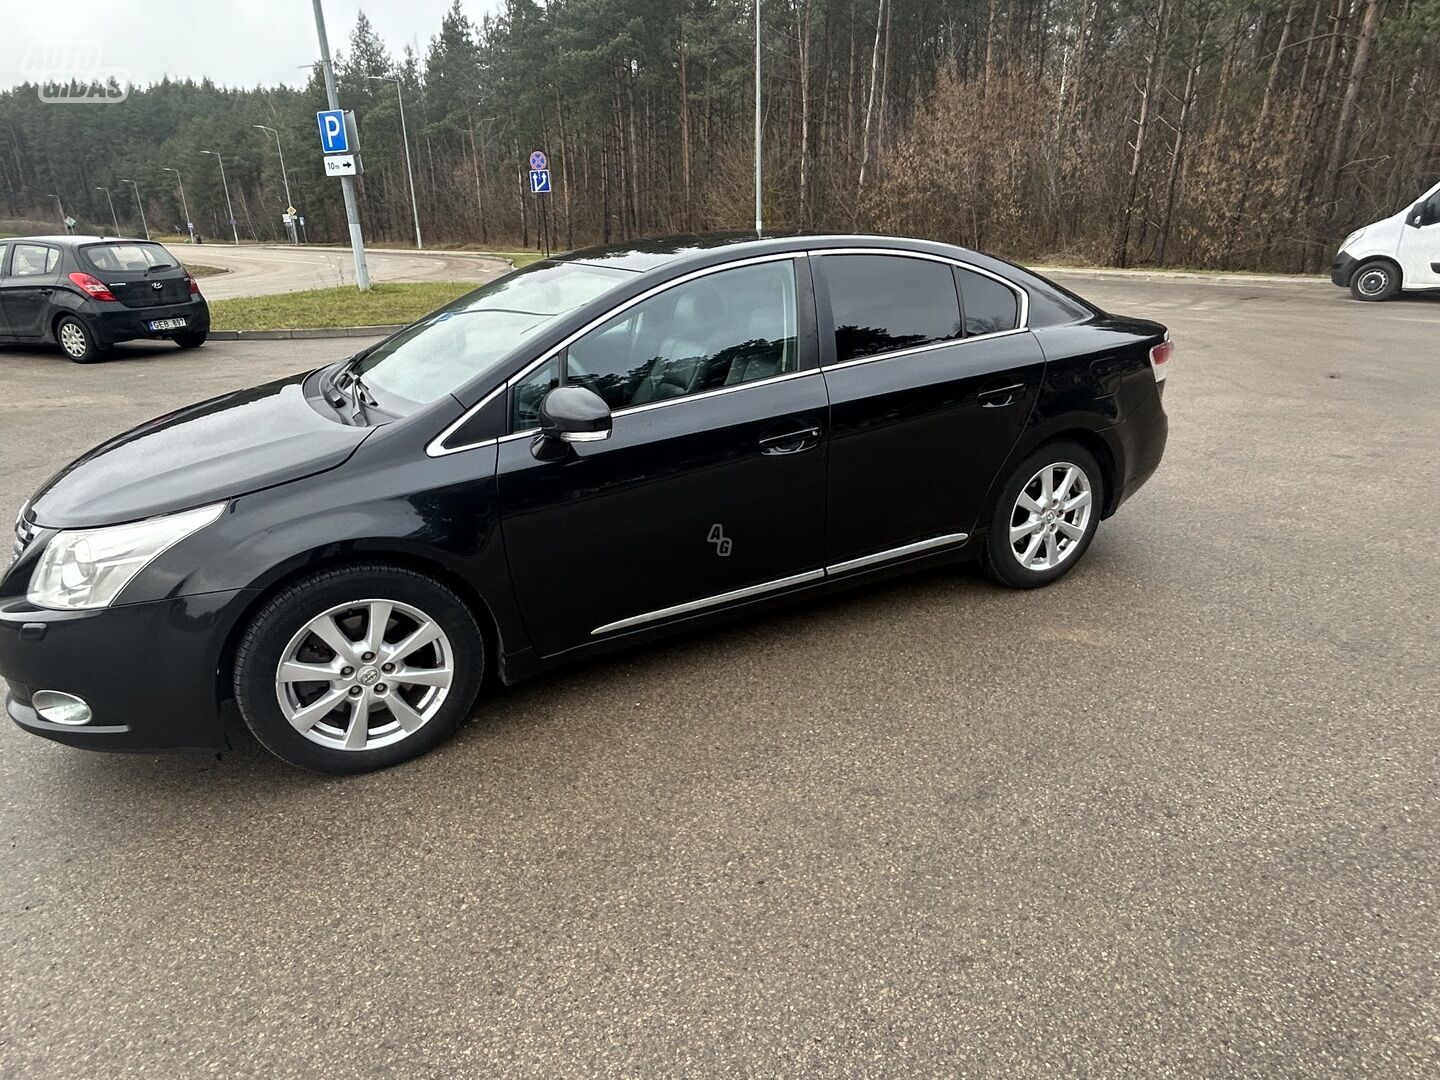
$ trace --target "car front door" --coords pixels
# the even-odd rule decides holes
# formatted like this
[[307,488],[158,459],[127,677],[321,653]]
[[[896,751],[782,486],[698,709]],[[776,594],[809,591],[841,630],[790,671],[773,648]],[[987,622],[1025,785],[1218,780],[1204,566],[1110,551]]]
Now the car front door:
[[822,367],[832,405],[829,455],[827,564],[834,573],[955,545],[976,528],[989,486],[1017,440],[1036,401],[1044,369],[1044,354],[1025,326],[1027,300],[1022,291],[990,274],[939,259],[909,254],[836,252],[813,259],[821,332]]
[[[806,258],[787,255],[751,260],[692,275],[636,299],[512,382],[509,389],[512,433],[499,442],[498,481],[504,539],[514,584],[533,643],[543,656],[822,578],[827,400],[816,357],[813,298]],[[560,458],[537,451],[537,409],[549,389],[561,384],[587,386],[613,409],[613,433],[604,441],[570,444]]]
[[51,299],[57,287],[60,258],[60,249],[48,245],[17,241],[12,244],[8,273],[0,282],[0,302],[3,306],[9,335],[18,340],[38,340],[49,334],[46,319],[50,311]]
[[1404,285],[1425,287],[1440,286],[1440,187],[1437,187],[1412,208],[1401,231],[1398,253]]
[[5,301],[6,287],[7,282],[9,249],[10,245],[4,242],[0,242],[0,340],[10,339],[14,335],[9,322]]

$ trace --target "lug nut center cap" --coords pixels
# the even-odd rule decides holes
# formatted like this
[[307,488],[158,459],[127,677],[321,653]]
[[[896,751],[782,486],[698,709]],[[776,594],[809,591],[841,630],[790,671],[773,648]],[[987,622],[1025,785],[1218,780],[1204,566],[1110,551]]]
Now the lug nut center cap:
[[374,667],[365,667],[359,672],[357,677],[359,683],[365,686],[372,686],[378,682],[380,677],[380,673],[378,669]]

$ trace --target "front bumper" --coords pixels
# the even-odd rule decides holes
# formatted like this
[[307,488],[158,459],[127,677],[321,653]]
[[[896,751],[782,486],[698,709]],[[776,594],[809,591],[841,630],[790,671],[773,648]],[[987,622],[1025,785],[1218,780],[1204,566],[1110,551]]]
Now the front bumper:
[[[6,712],[21,729],[62,743],[96,750],[133,751],[228,748],[219,718],[218,667],[226,634],[253,595],[243,589],[86,611],[59,611],[36,608],[20,597],[0,601],[0,675],[8,685]],[[30,699],[39,689],[57,690],[84,698],[93,712],[92,721],[80,727],[50,723],[37,716]]]
[[1336,255],[1332,264],[1331,279],[1334,284],[1343,288],[1348,288],[1359,260],[1341,251]]
[[[128,308],[115,303],[94,302],[86,313],[93,332],[101,345],[108,345],[136,339],[171,339],[180,334],[208,334],[211,320],[207,302],[201,296],[184,303],[140,308]],[[187,321],[183,328],[157,331],[150,329],[149,324],[155,320],[183,318]]]

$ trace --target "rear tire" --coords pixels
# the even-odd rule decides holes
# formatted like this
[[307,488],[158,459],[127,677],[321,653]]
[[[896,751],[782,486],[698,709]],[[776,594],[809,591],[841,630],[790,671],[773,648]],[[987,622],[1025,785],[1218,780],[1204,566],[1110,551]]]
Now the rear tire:
[[204,345],[207,339],[207,334],[203,333],[188,333],[175,335],[174,342],[182,349],[193,349]]
[[64,316],[57,323],[55,329],[55,338],[57,343],[68,358],[77,363],[93,363],[103,358],[104,352],[98,345],[91,331],[81,320],[72,316]]
[[1014,588],[1037,588],[1057,580],[1079,563],[1095,534],[1104,504],[1104,477],[1094,456],[1078,443],[1062,441],[1049,444],[1031,454],[1015,468],[1001,489],[993,509],[983,555],[984,568],[993,579]]
[[1366,302],[1378,302],[1391,299],[1400,291],[1401,281],[1399,270],[1390,262],[1378,259],[1362,263],[1355,271],[1350,280],[1350,292],[1355,299]]
[[394,766],[434,748],[465,718],[479,691],[485,666],[484,641],[471,610],[450,588],[420,573],[375,563],[324,571],[299,580],[276,594],[253,618],[237,650],[234,671],[235,696],[244,721],[263,746],[282,759],[301,768],[336,774],[364,772]]

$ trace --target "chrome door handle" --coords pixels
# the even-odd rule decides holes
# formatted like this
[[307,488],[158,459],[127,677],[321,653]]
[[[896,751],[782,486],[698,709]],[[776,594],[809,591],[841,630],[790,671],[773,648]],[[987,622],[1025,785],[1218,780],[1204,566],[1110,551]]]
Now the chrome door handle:
[[814,444],[821,434],[821,429],[817,424],[798,430],[776,435],[763,437],[758,441],[763,453],[769,455],[780,455],[798,452]]
[[1016,398],[1026,388],[1022,382],[1010,385],[982,390],[977,395],[982,401],[982,408],[996,408],[1005,406],[1014,402]]

